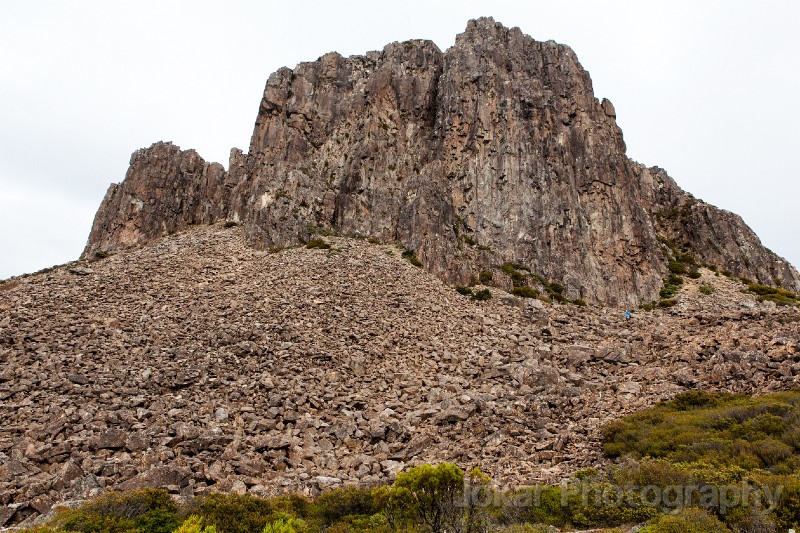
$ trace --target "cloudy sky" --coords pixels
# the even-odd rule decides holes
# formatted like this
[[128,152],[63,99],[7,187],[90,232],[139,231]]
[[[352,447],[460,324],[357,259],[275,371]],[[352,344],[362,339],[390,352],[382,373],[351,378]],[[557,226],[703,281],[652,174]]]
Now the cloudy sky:
[[382,48],[386,43],[414,38],[432,38],[444,51],[472,17],[491,16],[540,40],[553,39],[571,46],[592,76],[597,97],[607,97],[614,103],[631,158],[667,169],[683,188],[707,201],[742,215],[770,248],[800,266],[798,154],[800,150],[800,31],[800,3],[789,1],[674,1],[667,2],[615,1],[383,1],[289,2],[265,1],[66,1],[2,0],[0,10],[0,279],[76,259],[85,244],[95,211],[109,184],[123,179],[132,151],[166,139],[226,165],[230,148],[248,146],[264,83],[272,70],[316,58],[332,49],[348,56]]

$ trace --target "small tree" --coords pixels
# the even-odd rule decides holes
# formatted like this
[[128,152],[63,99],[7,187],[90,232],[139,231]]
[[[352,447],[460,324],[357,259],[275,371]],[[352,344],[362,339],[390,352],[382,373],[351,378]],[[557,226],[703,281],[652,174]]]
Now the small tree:
[[462,531],[463,507],[462,502],[464,487],[464,472],[454,464],[442,463],[434,467],[428,464],[414,467],[398,475],[389,495],[389,510],[396,527],[398,520],[413,520],[433,533],[458,532]]
[[490,484],[491,480],[489,476],[483,473],[480,469],[476,467],[467,475],[465,488],[466,492],[464,499],[466,504],[463,510],[464,514],[463,521],[464,526],[462,530],[466,533],[482,533],[489,530],[489,512],[492,504],[493,494]]

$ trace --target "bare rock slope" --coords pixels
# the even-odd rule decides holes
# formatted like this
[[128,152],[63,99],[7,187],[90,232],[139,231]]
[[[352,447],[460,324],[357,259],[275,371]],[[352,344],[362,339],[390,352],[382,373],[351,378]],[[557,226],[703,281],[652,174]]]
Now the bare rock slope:
[[537,42],[516,28],[508,29],[488,18],[471,21],[452,47],[443,53],[431,41],[415,40],[387,45],[382,51],[346,58],[331,52],[312,62],[278,70],[267,81],[248,152],[232,151],[228,170],[166,142],[134,153],[126,180],[111,187],[99,210],[83,257],[153,241],[193,224],[228,219],[244,222],[247,241],[259,249],[302,243],[321,230],[397,242],[414,251],[429,271],[450,282],[465,282],[488,265],[510,261],[528,265],[540,275],[564,285],[568,297],[614,305],[631,305],[656,298],[667,271],[668,258],[659,244],[659,236],[691,249],[702,263],[771,285],[800,290],[800,274],[789,264],[765,248],[739,217],[694,199],[660,169],[644,167],[629,160],[611,102],[594,98],[591,80],[570,48],[553,42]]
[[[701,268],[701,278],[683,283],[678,304],[668,310],[637,313],[627,322],[619,309],[521,300],[493,287],[491,301],[475,302],[402,258],[399,247],[340,237],[329,238],[332,250],[288,249],[271,253],[248,246],[245,228],[219,225],[194,227],[150,245],[121,252],[101,261],[83,261],[0,285],[0,518],[11,523],[48,510],[54,502],[88,497],[107,489],[156,486],[187,496],[215,489],[268,494],[290,489],[310,492],[340,484],[385,482],[406,465],[451,460],[464,467],[479,466],[504,487],[559,480],[581,467],[602,464],[597,431],[604,422],[690,388],[764,392],[796,386],[800,369],[800,309],[757,302],[738,282]],[[700,284],[717,288],[711,296],[699,293]]]

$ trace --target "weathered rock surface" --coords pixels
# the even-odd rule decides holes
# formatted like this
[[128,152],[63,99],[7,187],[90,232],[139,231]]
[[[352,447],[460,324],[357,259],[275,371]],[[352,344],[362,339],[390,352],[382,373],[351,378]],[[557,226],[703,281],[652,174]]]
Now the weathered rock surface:
[[659,168],[646,168],[627,159],[613,104],[594,98],[591,80],[570,48],[551,42],[536,42],[516,28],[508,29],[488,18],[470,22],[453,47],[442,53],[431,41],[415,40],[387,45],[382,51],[346,58],[331,52],[312,62],[276,71],[267,82],[247,155],[234,148],[228,171],[174,145],[159,143],[135,153],[124,183],[112,186],[98,213],[83,257],[152,241],[196,223],[227,219],[244,222],[247,241],[261,249],[302,243],[320,229],[396,242],[415,251],[429,271],[450,282],[464,282],[488,265],[513,260],[565,286],[568,297],[609,304],[630,305],[656,297],[668,262],[658,244],[659,235],[687,245],[706,263],[741,276],[800,290],[800,276],[792,266],[766,249],[740,218],[692,198]]
[[[618,308],[550,304],[513,297],[493,287],[494,299],[475,303],[402,258],[398,247],[345,238],[328,238],[334,250],[287,249],[273,254],[248,246],[242,226],[227,229],[222,224],[197,226],[148,246],[121,252],[101,261],[81,262],[0,284],[0,521],[11,523],[47,510],[54,503],[88,497],[111,488],[162,487],[182,497],[211,490],[265,493],[298,490],[309,492],[346,483],[388,482],[401,468],[424,462],[454,461],[463,467],[479,466],[504,487],[559,480],[580,468],[602,464],[597,429],[607,421],[691,388],[762,393],[797,386],[800,373],[800,309],[756,302],[755,297],[740,292],[743,284],[703,269],[701,278],[684,282],[678,304],[667,311],[637,312],[629,323]],[[715,286],[714,295],[700,294],[699,284]]]

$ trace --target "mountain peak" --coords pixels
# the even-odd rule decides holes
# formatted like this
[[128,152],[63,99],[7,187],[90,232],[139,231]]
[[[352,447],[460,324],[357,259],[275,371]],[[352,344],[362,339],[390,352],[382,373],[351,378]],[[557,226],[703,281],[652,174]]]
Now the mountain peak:
[[415,253],[428,271],[451,283],[467,284],[485,270],[507,263],[522,265],[530,274],[563,285],[565,298],[628,307],[658,299],[676,257],[692,257],[694,262],[764,283],[800,290],[800,276],[790,264],[768,251],[740,218],[694,199],[659,168],[648,169],[628,159],[613,104],[595,99],[590,78],[569,47],[536,40],[485,17],[472,21],[445,53],[428,40],[389,44],[383,52],[349,57],[328,53],[316,61],[278,70],[267,82],[247,155],[234,149],[228,173],[218,164],[206,163],[196,152],[158,145],[137,153],[123,183],[110,189],[96,217],[84,256],[150,242],[191,225],[226,219],[241,221],[249,243],[260,249],[304,243],[321,231],[398,243]]

